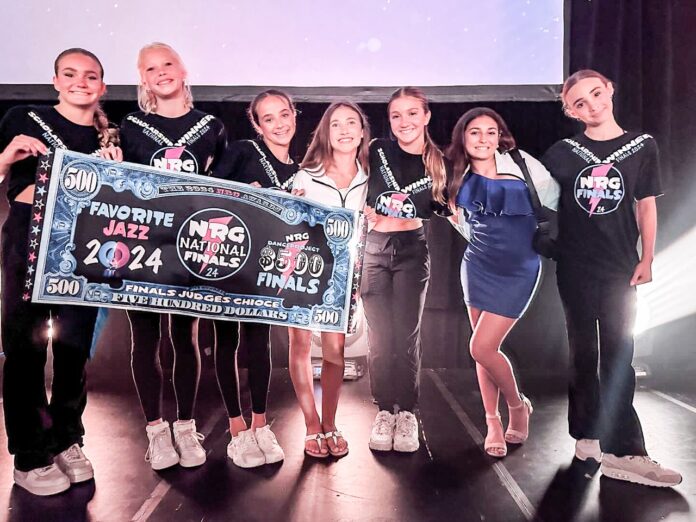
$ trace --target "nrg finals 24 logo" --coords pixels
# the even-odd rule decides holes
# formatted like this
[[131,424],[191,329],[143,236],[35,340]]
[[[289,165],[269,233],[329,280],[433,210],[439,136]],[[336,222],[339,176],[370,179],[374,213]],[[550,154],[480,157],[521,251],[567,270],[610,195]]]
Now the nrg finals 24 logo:
[[575,180],[574,193],[577,204],[591,216],[609,214],[618,208],[625,194],[624,180],[619,170],[615,168],[613,163],[602,163],[588,166],[581,171]]

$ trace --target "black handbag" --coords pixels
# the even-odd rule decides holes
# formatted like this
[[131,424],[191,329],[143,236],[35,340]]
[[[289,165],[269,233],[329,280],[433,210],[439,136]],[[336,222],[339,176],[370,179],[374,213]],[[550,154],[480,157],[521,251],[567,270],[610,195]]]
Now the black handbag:
[[537,223],[537,229],[533,238],[533,247],[535,251],[541,255],[550,259],[557,259],[557,246],[556,241],[558,237],[558,215],[556,211],[542,205],[539,199],[537,191],[532,179],[525,161],[518,149],[513,149],[508,152],[522,172],[529,191],[534,213]]

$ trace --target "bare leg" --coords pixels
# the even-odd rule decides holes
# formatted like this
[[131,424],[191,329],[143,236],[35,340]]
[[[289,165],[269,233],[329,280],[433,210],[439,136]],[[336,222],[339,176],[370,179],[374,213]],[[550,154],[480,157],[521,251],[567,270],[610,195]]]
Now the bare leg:
[[[499,401],[499,389],[485,368],[477,362],[476,367],[477,376],[483,404],[484,410],[487,416],[497,416],[499,413],[498,409]],[[468,307],[468,312],[473,333],[476,330],[477,324],[482,311],[473,307]]]
[[[504,457],[507,453],[504,436],[502,423],[499,415],[499,389],[486,369],[480,363],[476,362],[476,372],[486,419],[487,433],[484,443],[484,450],[490,455],[496,457]],[[468,307],[468,313],[472,329],[472,337],[477,327],[481,313],[480,310],[474,307]]]
[[[289,338],[289,368],[292,382],[301,409],[303,413],[308,435],[323,432],[315,403],[310,348],[311,332],[295,328],[288,328]],[[317,441],[306,441],[305,449],[312,453],[317,453]],[[325,454],[329,451],[325,444],[321,444],[318,453]]]
[[482,366],[503,394],[509,407],[517,407],[521,402],[517,385],[510,362],[500,350],[500,345],[517,320],[482,311],[479,317],[470,342],[470,348],[471,354],[475,361]]
[[[322,366],[321,382],[322,388],[322,430],[326,433],[336,431],[335,419],[344,373],[344,356],[345,334],[324,332],[321,334],[323,359]],[[328,437],[327,442],[332,451],[344,451],[347,446],[346,441],[341,437],[334,441],[334,437]]]

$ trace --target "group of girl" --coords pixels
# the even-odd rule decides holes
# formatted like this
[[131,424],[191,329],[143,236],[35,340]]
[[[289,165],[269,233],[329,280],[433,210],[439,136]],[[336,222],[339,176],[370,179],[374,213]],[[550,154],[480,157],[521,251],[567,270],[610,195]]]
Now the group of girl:
[[[54,84],[58,94],[58,105],[15,107],[0,122],[0,175],[7,175],[10,212],[2,231],[2,341],[5,354],[3,392],[9,451],[15,456],[14,483],[37,495],[52,495],[93,477],[93,468],[82,450],[82,415],[86,403],[85,372],[97,309],[39,305],[26,301],[27,242],[37,160],[50,148],[66,148],[111,159],[153,165],[167,159],[189,159],[171,164],[198,174],[223,177],[263,188],[283,190],[326,204],[363,211],[369,220],[361,291],[368,327],[370,385],[378,410],[368,442],[371,450],[413,452],[419,448],[417,409],[421,355],[420,327],[430,272],[428,248],[422,224],[437,212],[465,230],[469,241],[462,263],[461,280],[472,329],[470,349],[476,368],[488,429],[484,449],[492,457],[504,457],[508,445],[526,441],[532,405],[519,391],[512,367],[500,348],[505,337],[528,306],[540,276],[541,262],[531,243],[537,224],[520,165],[510,157],[516,143],[501,116],[488,108],[467,111],[457,123],[445,156],[427,133],[431,114],[424,92],[412,87],[398,89],[386,105],[393,138],[371,140],[369,123],[360,107],[349,101],[335,102],[324,112],[301,164],[294,163],[289,153],[296,126],[296,110],[290,97],[282,91],[266,90],[251,102],[247,115],[259,138],[228,143],[222,122],[194,108],[186,70],[179,55],[168,45],[157,43],[142,48],[138,57],[140,110],[124,118],[119,133],[110,128],[98,102],[105,91],[102,66],[96,56],[82,49],[67,49],[56,58]],[[585,125],[583,133],[554,145],[540,162],[523,152],[522,156],[542,203],[554,208],[560,196],[558,280],[567,320],[571,352],[570,427],[578,458],[602,460],[602,472],[609,477],[657,486],[679,484],[681,476],[646,457],[640,424],[632,406],[634,387],[631,326],[635,311],[635,285],[649,281],[656,229],[655,197],[660,194],[656,144],[651,136],[626,132],[613,119],[611,82],[595,71],[580,71],[569,78],[563,88],[564,111]],[[161,414],[162,376],[158,352],[161,314],[128,311],[132,335],[132,373],[144,413],[149,444],[146,456],[153,469],[200,466],[207,458],[193,416],[200,371],[196,318],[172,313],[169,324],[174,354],[173,381],[178,417],[171,427]],[[237,466],[250,467],[282,461],[285,455],[267,421],[266,408],[271,369],[268,325],[215,320],[215,370],[231,426],[228,455]],[[318,458],[346,456],[349,444],[335,423],[344,366],[344,334],[322,332],[321,415],[316,409],[310,354],[310,331],[289,327],[289,373],[306,422],[305,454]],[[252,415],[248,426],[241,410],[236,351],[242,345],[247,353]],[[47,400],[44,384],[48,318],[53,320],[52,346],[54,361],[51,401]],[[508,427],[504,432],[499,409],[500,392],[508,408]],[[607,195],[606,177],[621,185],[619,192]],[[640,236],[643,254],[638,258],[635,248]],[[583,277],[592,265],[592,278]]]

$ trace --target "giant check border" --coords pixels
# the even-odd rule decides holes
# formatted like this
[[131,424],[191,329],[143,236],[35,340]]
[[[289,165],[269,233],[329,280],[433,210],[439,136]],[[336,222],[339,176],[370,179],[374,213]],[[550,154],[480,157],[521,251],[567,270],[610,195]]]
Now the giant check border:
[[[326,331],[350,332],[359,287],[366,225],[362,213],[318,204],[279,191],[262,189],[215,178],[173,172],[124,162],[117,163],[65,150],[54,150],[39,161],[29,242],[28,275],[25,298],[34,302],[98,306],[185,314],[208,318],[259,322]],[[230,216],[226,222],[239,223],[237,236],[226,226],[219,236],[184,237],[188,232],[221,220],[220,215]],[[228,258],[219,255],[221,275],[216,267],[214,277],[204,277],[212,268],[213,251],[230,238],[239,243],[227,246]],[[156,255],[136,257],[145,250],[137,237],[158,234]],[[315,267],[314,280],[292,275],[302,269],[303,277]],[[136,261],[124,264],[123,259],[138,259],[140,271],[130,270]],[[245,271],[265,284],[241,278]],[[302,253],[318,252],[311,258]],[[119,237],[103,237],[107,232]],[[327,273],[316,275],[324,267]],[[94,251],[84,255],[94,245]]]

